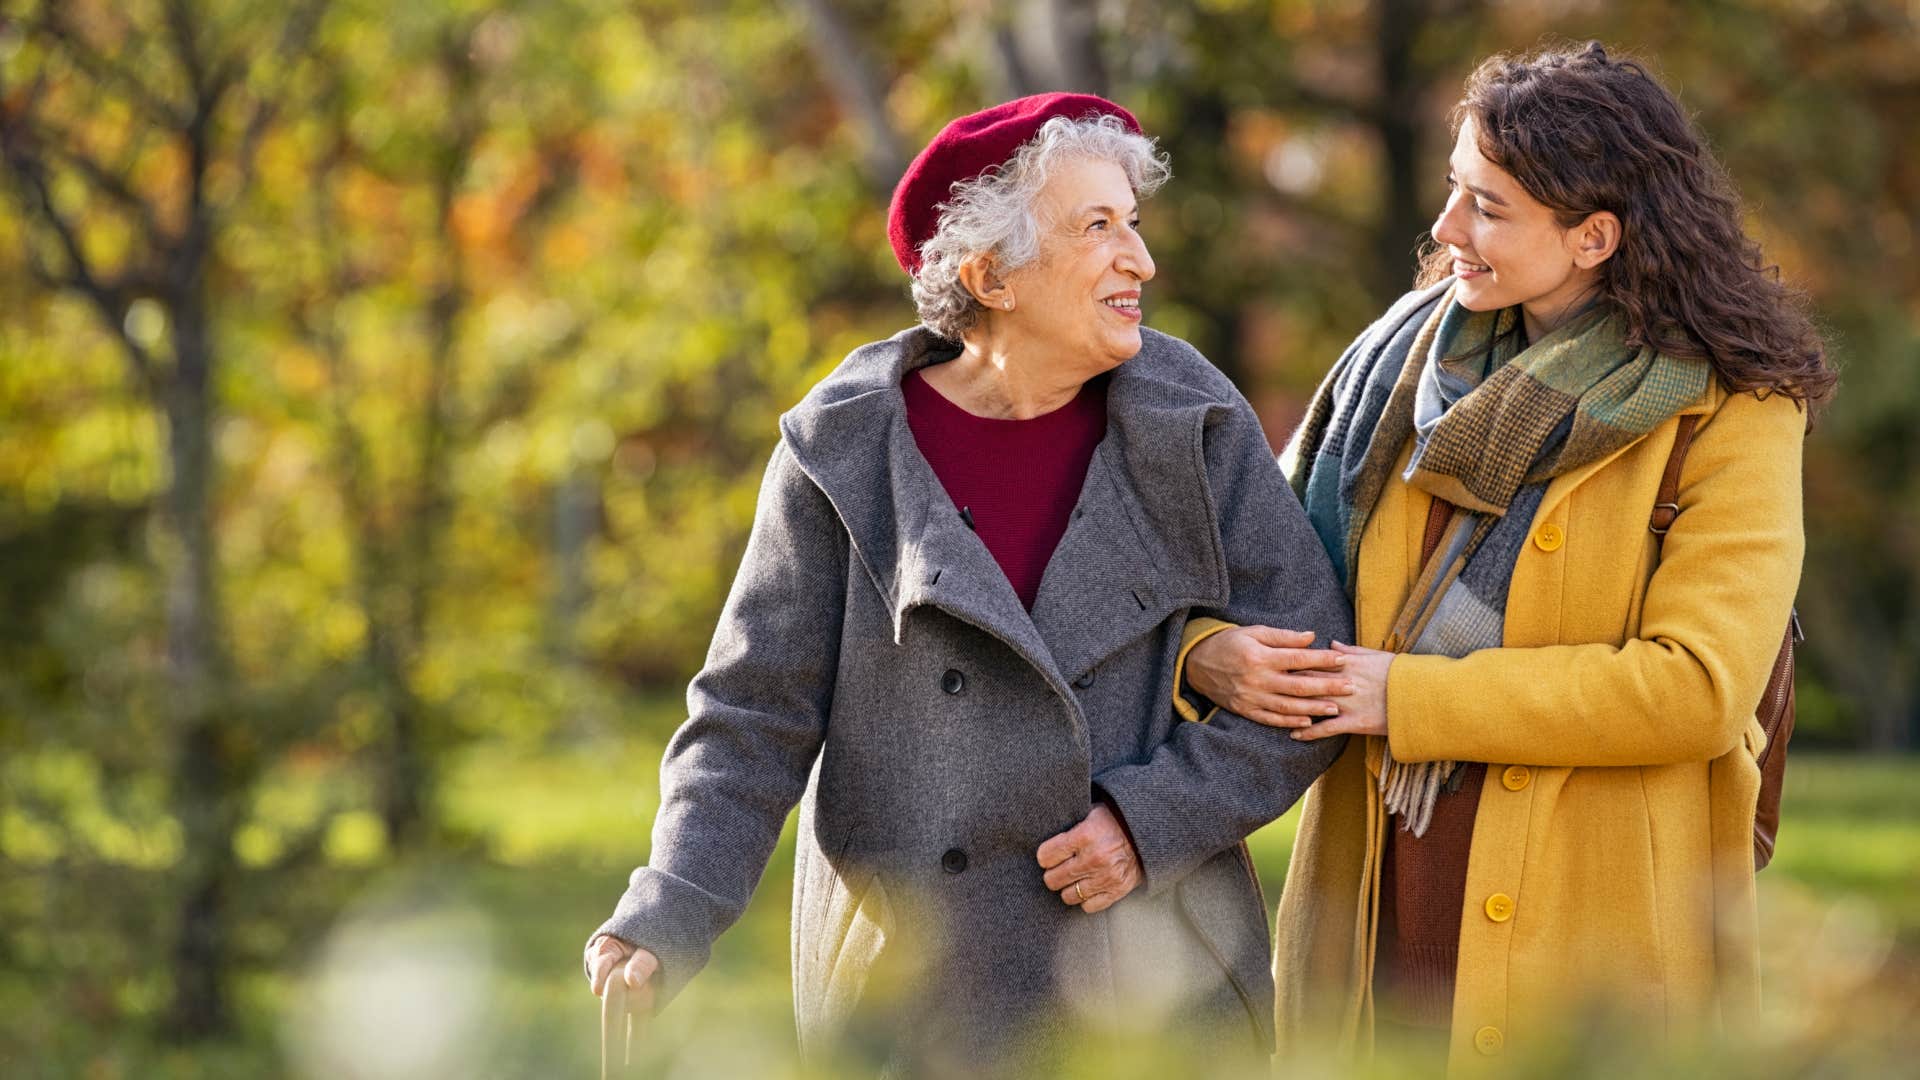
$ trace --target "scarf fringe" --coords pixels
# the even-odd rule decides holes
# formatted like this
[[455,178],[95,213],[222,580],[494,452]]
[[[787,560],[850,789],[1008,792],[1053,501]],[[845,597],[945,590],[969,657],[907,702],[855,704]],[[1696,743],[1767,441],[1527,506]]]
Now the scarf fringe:
[[1402,828],[1418,837],[1422,837],[1430,825],[1436,801],[1457,766],[1456,761],[1403,763],[1393,759],[1389,750],[1385,755],[1378,783],[1387,813],[1401,818]]

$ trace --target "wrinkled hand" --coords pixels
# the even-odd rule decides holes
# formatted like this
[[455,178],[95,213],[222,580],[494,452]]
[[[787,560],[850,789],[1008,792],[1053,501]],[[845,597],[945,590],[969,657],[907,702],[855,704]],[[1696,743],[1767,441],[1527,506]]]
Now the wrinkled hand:
[[1292,732],[1291,738],[1304,741],[1344,734],[1386,736],[1388,732],[1386,713],[1386,692],[1389,669],[1397,654],[1334,642],[1334,651],[1346,658],[1345,672],[1354,689],[1342,702],[1340,714],[1330,719],[1321,720],[1304,729]]
[[1079,905],[1087,914],[1102,911],[1122,899],[1144,880],[1137,853],[1119,819],[1107,805],[1098,803],[1080,824],[1045,841],[1037,850],[1038,863],[1045,870],[1044,881],[1068,905]]
[[656,993],[650,977],[658,970],[659,962],[654,953],[605,934],[590,945],[587,954],[590,987],[596,996],[604,997],[608,982],[617,972],[630,993],[628,1004],[630,1012],[640,1016],[650,1015]]
[[1305,728],[1316,718],[1341,715],[1354,688],[1345,671],[1347,657],[1338,651],[1309,649],[1315,634],[1256,625],[1224,630],[1205,639],[1188,654],[1185,668],[1187,683],[1213,703],[1246,718],[1272,727]]

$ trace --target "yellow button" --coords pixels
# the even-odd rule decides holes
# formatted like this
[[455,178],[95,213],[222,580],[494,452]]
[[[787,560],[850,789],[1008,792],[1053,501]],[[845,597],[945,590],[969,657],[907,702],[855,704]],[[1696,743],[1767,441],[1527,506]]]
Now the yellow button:
[[1531,778],[1531,773],[1528,767],[1521,765],[1513,765],[1504,770],[1501,778],[1503,786],[1510,791],[1519,791],[1527,786]]
[[1540,549],[1547,552],[1557,551],[1565,542],[1565,533],[1559,526],[1552,524],[1545,524],[1537,531],[1533,538],[1535,545]]
[[1506,922],[1513,916],[1515,909],[1515,901],[1505,893],[1496,893],[1489,897],[1484,905],[1487,916],[1493,921],[1498,922]]
[[1489,1026],[1482,1026],[1474,1035],[1474,1045],[1481,1054],[1488,1056],[1494,1056],[1500,1053],[1504,1045],[1504,1035],[1497,1027]]

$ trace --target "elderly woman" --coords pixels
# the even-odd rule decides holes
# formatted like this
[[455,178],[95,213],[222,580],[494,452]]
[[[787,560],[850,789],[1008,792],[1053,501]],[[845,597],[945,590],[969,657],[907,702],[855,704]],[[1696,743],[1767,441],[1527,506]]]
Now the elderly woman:
[[[889,233],[925,324],[855,351],[783,419],[747,550],[703,669],[689,688],[690,717],[667,748],[651,855],[586,949],[594,992],[616,977],[654,1004],[671,999],[706,962],[711,944],[742,912],[795,802],[801,809],[793,904],[793,978],[802,1051],[811,1056],[858,1041],[910,1071],[1040,1068],[1078,1030],[1177,1031],[1262,1058],[1272,1043],[1272,999],[1264,905],[1242,838],[1284,812],[1340,751],[1339,740],[1307,743],[1225,712],[1183,723],[1169,704],[1184,625],[1194,613],[1312,630],[1322,644],[1349,632],[1348,604],[1246,401],[1189,345],[1141,328],[1141,294],[1156,269],[1138,229],[1136,200],[1161,185],[1168,169],[1128,112],[1095,96],[1045,94],[955,120],[916,159],[893,196]],[[1336,665],[1301,634],[1291,663]],[[1310,691],[1333,693],[1342,680],[1323,673]]]

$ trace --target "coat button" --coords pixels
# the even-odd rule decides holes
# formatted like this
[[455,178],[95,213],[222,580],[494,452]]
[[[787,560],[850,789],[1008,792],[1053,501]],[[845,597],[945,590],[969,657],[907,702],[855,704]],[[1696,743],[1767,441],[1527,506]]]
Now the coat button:
[[1488,898],[1485,904],[1485,911],[1489,919],[1497,923],[1503,923],[1511,919],[1515,910],[1515,903],[1512,897],[1503,893],[1495,893]]
[[968,858],[964,850],[954,848],[946,851],[941,858],[941,866],[949,874],[960,874],[967,868]]
[[1074,680],[1073,684],[1077,689],[1085,690],[1091,687],[1095,681],[1095,672],[1090,669]]
[[1503,785],[1507,790],[1516,792],[1525,788],[1531,780],[1531,772],[1528,767],[1521,765],[1513,765],[1504,770],[1501,780]]
[[1562,547],[1565,541],[1565,532],[1560,526],[1549,523],[1541,527],[1534,535],[1533,541],[1540,550],[1547,552],[1553,552]]
[[1504,1045],[1504,1035],[1497,1027],[1489,1026],[1483,1026],[1475,1033],[1474,1040],[1475,1047],[1481,1054],[1491,1057],[1500,1053]]
[[950,695],[957,695],[964,689],[965,681],[963,674],[958,669],[949,669],[942,675],[941,686],[944,692]]

